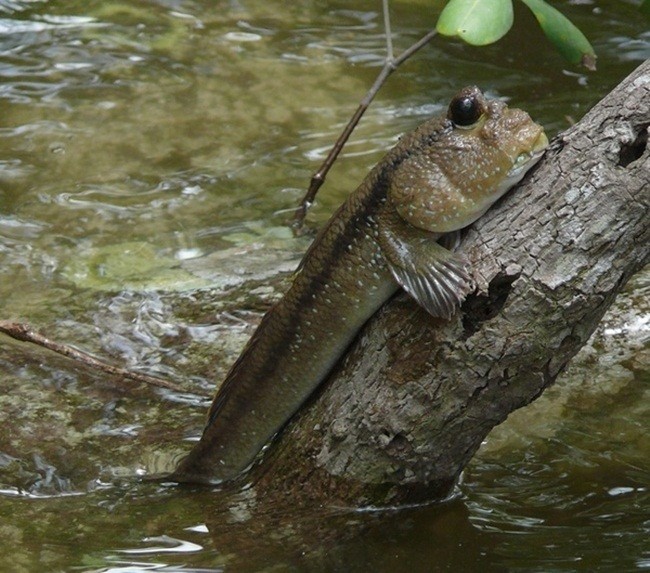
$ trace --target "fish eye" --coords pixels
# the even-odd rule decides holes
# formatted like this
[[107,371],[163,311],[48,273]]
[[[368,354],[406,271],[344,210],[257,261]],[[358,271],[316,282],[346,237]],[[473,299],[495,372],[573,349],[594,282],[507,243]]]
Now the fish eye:
[[449,106],[448,117],[456,126],[461,128],[473,126],[479,119],[483,113],[483,107],[481,102],[475,93],[468,94],[460,94],[453,98]]

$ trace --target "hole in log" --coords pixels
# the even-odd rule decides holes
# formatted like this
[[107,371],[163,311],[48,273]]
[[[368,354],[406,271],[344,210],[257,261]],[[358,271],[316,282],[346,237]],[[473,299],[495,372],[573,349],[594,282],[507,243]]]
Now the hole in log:
[[619,159],[618,164],[623,167],[626,167],[641,157],[646,149],[648,140],[648,125],[646,125],[641,127],[635,139],[630,143],[623,143],[619,152]]
[[408,440],[405,435],[401,433],[396,433],[398,434],[394,435],[387,446],[387,449],[391,451],[397,451],[401,452],[408,451],[412,449],[410,444]]
[[464,315],[463,321],[464,333],[463,331],[464,338],[468,338],[477,331],[482,323],[491,319],[498,315],[505,304],[508,297],[512,289],[512,285],[516,279],[520,276],[520,272],[509,273],[504,272],[497,275],[490,283],[487,294],[469,296],[463,305]]

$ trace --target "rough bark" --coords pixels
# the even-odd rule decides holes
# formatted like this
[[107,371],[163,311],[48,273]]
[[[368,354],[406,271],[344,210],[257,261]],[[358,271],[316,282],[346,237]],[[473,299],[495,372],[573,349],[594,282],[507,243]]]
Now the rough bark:
[[366,326],[344,360],[314,400],[299,414],[252,473],[258,498],[286,498],[305,503],[351,506],[408,504],[441,499],[450,493],[460,474],[490,430],[505,419],[509,413],[530,403],[549,386],[589,337],[620,289],[649,259],[650,150],[646,147],[650,122],[650,60],[623,81],[571,129],[557,137],[535,172],[476,224],[465,236],[462,247],[473,263],[483,291],[469,298],[451,321],[434,320],[403,294],[390,301]]

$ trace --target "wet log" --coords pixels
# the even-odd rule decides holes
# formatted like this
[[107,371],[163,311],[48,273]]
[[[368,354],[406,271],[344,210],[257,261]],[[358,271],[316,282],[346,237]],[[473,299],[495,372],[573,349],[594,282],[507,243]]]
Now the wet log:
[[650,60],[639,67],[574,126],[557,137],[545,157],[530,176],[467,232],[461,247],[473,263],[481,288],[450,321],[433,319],[404,294],[396,296],[365,326],[346,356],[319,392],[289,425],[250,474],[257,499],[289,500],[293,503],[351,507],[404,505],[438,500],[450,494],[461,473],[490,430],[516,409],[526,406],[550,386],[585,342],[628,279],[649,261],[650,151],[647,144],[650,121]]

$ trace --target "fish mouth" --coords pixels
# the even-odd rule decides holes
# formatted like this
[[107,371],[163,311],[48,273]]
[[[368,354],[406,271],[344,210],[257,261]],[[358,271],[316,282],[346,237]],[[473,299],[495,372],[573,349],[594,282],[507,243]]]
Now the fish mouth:
[[546,149],[548,147],[549,143],[548,139],[544,131],[541,131],[533,145],[533,151],[543,153]]
[[513,166],[509,171],[507,177],[511,181],[519,181],[528,170],[539,161],[549,145],[548,139],[544,131],[540,131],[539,135],[533,143],[531,151],[519,154],[515,160]]

